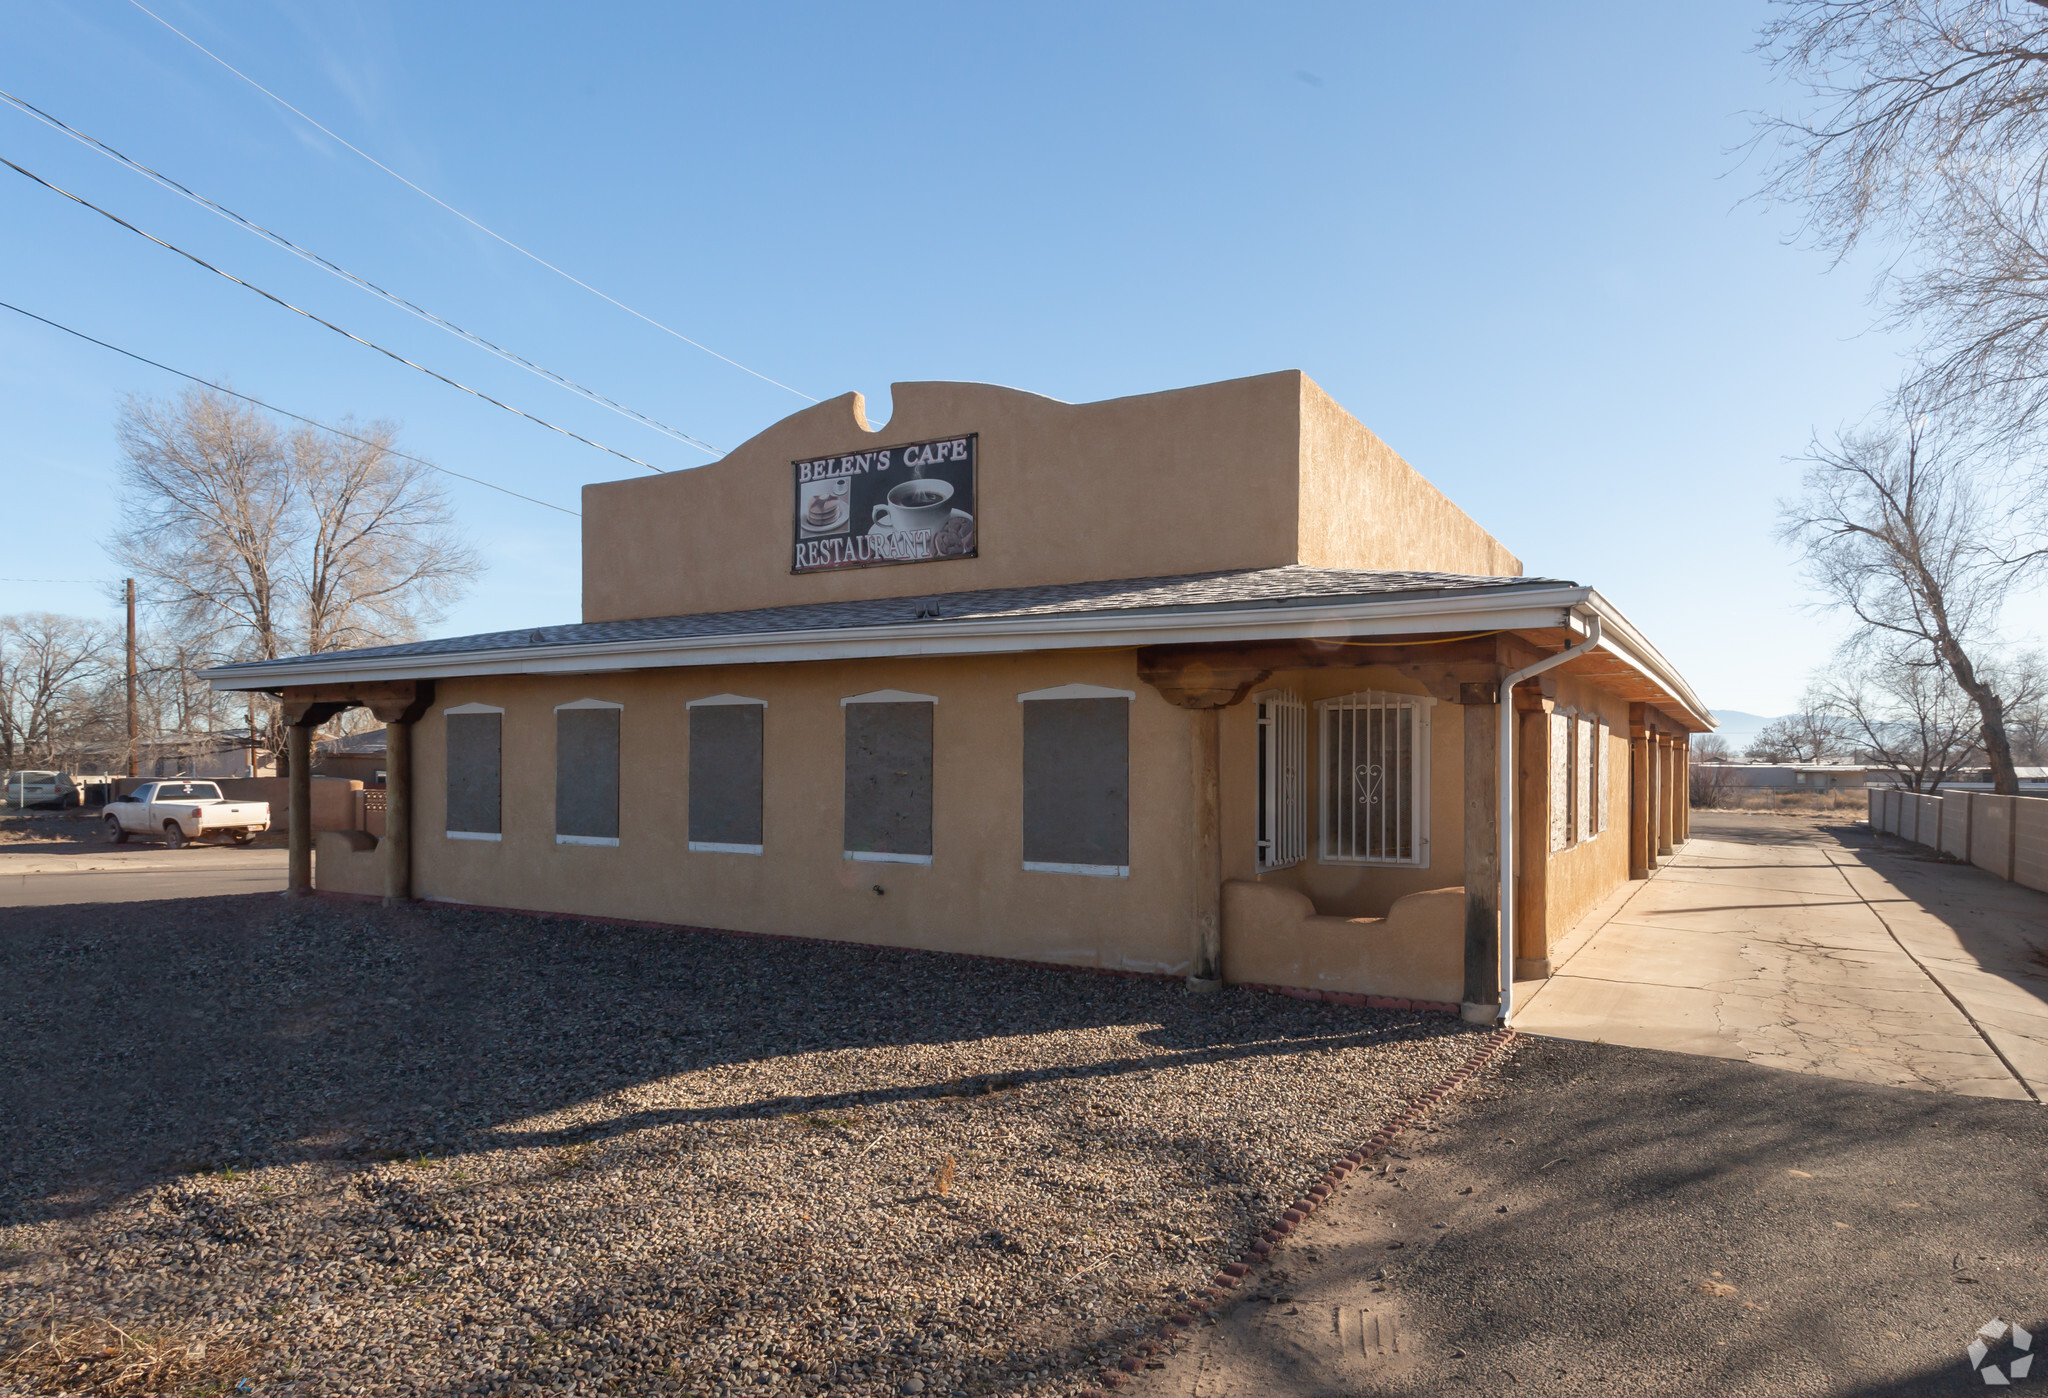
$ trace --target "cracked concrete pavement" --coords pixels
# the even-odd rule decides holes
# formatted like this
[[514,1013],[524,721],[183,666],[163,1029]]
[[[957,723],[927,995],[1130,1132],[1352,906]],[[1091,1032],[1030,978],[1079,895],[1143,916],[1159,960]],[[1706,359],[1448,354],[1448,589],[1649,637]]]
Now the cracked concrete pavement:
[[1549,980],[1518,984],[1515,1026],[1524,1033],[1701,1054],[1857,1081],[2020,1100],[2048,1095],[2048,897],[1848,821],[1730,812],[1695,812],[1692,841],[1648,880],[1627,884],[1562,942]]

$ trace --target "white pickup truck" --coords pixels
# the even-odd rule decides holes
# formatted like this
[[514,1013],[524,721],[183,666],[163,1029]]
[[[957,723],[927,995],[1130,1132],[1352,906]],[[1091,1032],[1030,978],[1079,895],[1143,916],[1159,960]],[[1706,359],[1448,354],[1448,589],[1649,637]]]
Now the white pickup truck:
[[211,836],[229,835],[236,843],[246,843],[270,826],[270,814],[267,802],[232,802],[224,799],[215,782],[180,779],[146,783],[130,794],[108,802],[104,819],[108,839],[115,844],[125,843],[133,835],[161,835],[170,849]]

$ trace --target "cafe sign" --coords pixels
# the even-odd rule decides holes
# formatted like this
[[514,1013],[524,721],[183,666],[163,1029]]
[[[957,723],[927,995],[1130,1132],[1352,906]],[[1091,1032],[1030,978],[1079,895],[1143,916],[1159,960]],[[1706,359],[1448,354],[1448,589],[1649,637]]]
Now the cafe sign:
[[795,462],[794,572],[798,573],[977,556],[975,485],[978,434],[965,435]]

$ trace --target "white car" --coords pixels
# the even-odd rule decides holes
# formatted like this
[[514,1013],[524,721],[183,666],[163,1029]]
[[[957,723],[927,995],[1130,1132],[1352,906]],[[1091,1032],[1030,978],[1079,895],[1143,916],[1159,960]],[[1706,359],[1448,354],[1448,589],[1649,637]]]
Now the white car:
[[238,843],[247,843],[271,825],[268,802],[234,802],[224,799],[216,782],[178,779],[146,783],[130,794],[108,802],[104,819],[107,836],[112,843],[125,843],[133,835],[160,835],[172,850],[210,836],[226,835]]

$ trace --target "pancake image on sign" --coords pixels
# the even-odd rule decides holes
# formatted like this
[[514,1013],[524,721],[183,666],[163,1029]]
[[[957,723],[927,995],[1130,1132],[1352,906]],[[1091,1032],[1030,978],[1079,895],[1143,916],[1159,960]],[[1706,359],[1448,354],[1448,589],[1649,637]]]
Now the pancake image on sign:
[[804,484],[800,487],[799,516],[803,532],[807,537],[845,532],[851,520],[848,483],[844,478]]

